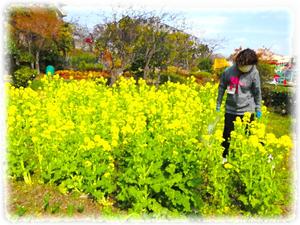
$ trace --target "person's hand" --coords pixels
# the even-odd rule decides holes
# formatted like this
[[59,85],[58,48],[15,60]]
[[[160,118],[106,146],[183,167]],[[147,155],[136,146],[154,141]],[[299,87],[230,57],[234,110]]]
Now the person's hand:
[[263,112],[260,111],[256,112],[256,117],[259,119],[261,119],[262,115],[262,113]]
[[220,106],[217,106],[216,108],[216,112],[220,112]]

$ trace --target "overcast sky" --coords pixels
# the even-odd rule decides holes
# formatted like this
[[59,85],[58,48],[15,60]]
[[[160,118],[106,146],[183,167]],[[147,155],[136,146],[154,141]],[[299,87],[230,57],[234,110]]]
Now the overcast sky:
[[[62,7],[67,16],[65,20],[69,21],[76,20],[92,29],[94,25],[102,21],[103,17],[100,15],[104,12],[108,17],[113,11],[120,10],[130,7],[137,9],[163,11],[174,13],[178,13],[185,18],[188,26],[187,32],[203,39],[212,39],[223,40],[222,45],[218,52],[226,56],[230,55],[234,49],[240,46],[244,48],[248,47],[255,49],[263,47],[269,48],[277,54],[286,55],[292,55],[293,42],[294,16],[291,8],[280,5],[276,7],[259,7],[258,2],[251,6],[235,5],[238,7],[229,7],[226,5],[217,4],[218,7],[212,7],[213,5],[207,3],[210,1],[181,1],[181,4],[176,1],[172,4],[160,3],[154,0],[155,4],[149,5],[142,1],[127,1],[110,1],[110,4],[71,4],[69,3]],[[182,2],[186,2],[185,6]]]
[[[238,47],[257,49],[263,47],[269,48],[277,54],[293,56],[300,52],[299,31],[300,23],[299,0],[253,0],[249,1],[243,0],[122,0],[52,0],[37,0],[33,1],[25,0],[5,0],[0,3],[2,10],[9,4],[20,3],[25,5],[29,5],[33,3],[57,4],[67,14],[65,21],[78,20],[80,24],[85,25],[92,29],[94,25],[102,21],[100,14],[104,12],[106,16],[112,15],[112,10],[125,9],[131,7],[135,9],[162,11],[174,13],[178,13],[186,19],[186,23],[189,28],[185,31],[202,39],[209,39],[222,40],[222,47],[216,52],[228,56]],[[171,21],[169,25],[173,25]]]

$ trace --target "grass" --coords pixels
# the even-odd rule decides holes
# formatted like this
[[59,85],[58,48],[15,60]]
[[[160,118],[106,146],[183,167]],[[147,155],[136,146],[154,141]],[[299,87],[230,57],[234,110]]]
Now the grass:
[[286,93],[291,92],[295,90],[294,87],[287,86],[281,85],[267,84],[265,84],[262,86],[268,89],[270,89],[274,92],[281,93]]
[[287,135],[292,136],[293,132],[293,124],[295,124],[295,118],[291,118],[293,117],[290,115],[281,115],[277,113],[271,112],[270,112],[268,116],[268,120],[266,130],[266,132],[271,132],[275,134],[277,138],[283,135]]

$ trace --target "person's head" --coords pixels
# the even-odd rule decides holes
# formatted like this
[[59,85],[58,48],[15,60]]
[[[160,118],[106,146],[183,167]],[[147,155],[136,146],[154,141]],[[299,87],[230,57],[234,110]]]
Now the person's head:
[[244,73],[249,72],[252,68],[254,64],[255,66],[258,62],[258,58],[254,50],[247,48],[238,53],[238,54],[236,57],[236,64],[239,70]]

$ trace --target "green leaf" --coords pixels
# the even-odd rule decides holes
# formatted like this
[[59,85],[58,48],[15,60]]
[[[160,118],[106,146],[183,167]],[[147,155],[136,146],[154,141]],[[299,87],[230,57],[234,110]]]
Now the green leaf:
[[151,184],[151,188],[157,193],[160,192],[161,188],[161,184],[154,184],[152,186]]
[[69,190],[65,187],[65,183],[63,182],[58,186],[58,189],[62,194],[66,195],[68,191]]
[[48,193],[44,196],[43,203],[44,201],[43,206],[43,210],[45,211],[49,208],[49,204],[50,194]]
[[193,193],[191,199],[194,203],[196,208],[200,208],[202,207],[204,203],[201,197],[200,193]]
[[200,185],[203,181],[202,182],[202,178],[195,178],[193,179],[188,181],[187,184],[189,187],[196,187]]
[[248,201],[248,197],[244,195],[242,195],[238,197],[238,200],[242,201],[244,205],[248,205],[249,204]]
[[251,199],[250,197],[250,202],[252,207],[255,208],[260,202],[261,201],[253,197]]
[[23,216],[26,212],[27,210],[24,206],[20,205],[17,205],[16,208],[17,208],[17,212],[16,212],[19,217]]
[[175,173],[176,165],[174,164],[169,164],[166,169],[166,171],[170,173],[170,174],[174,174]]

